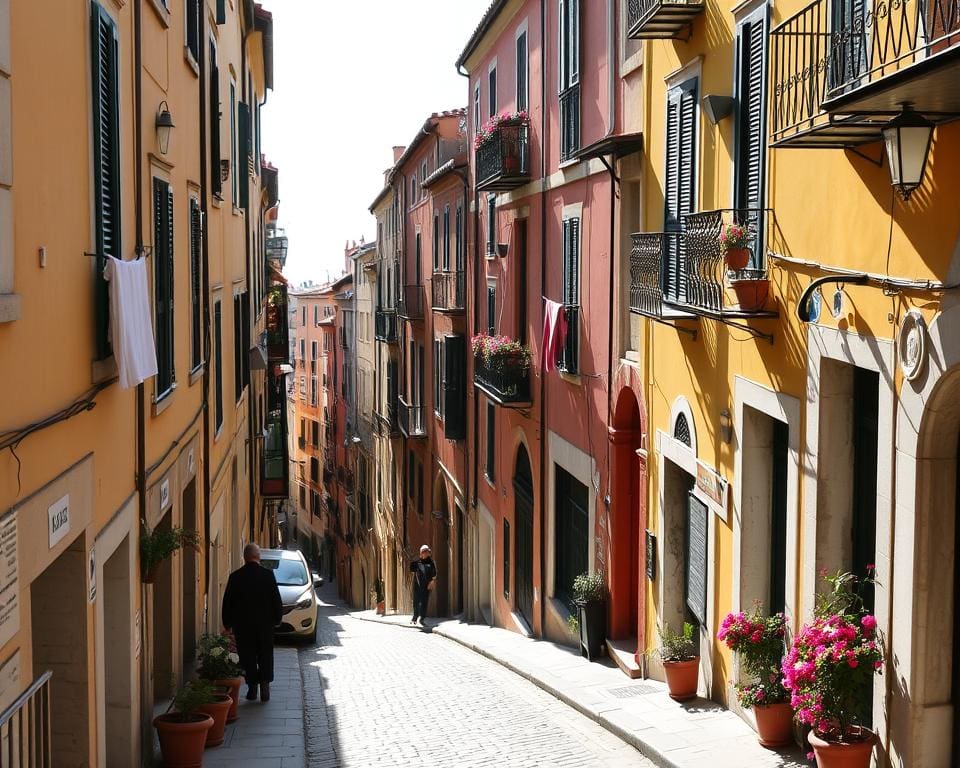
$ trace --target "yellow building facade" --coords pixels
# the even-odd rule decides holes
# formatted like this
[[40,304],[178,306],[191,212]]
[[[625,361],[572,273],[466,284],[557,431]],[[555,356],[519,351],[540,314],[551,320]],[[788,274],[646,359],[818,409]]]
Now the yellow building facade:
[[[732,8],[707,0],[672,14],[664,2],[621,3],[623,130],[644,132],[644,154],[621,160],[620,277],[616,353],[620,356],[611,431],[636,429],[643,502],[641,508],[646,639],[639,651],[651,675],[663,675],[655,654],[658,630],[691,621],[699,628],[700,692],[736,709],[734,659],[715,637],[724,614],[762,603],[767,610],[784,610],[792,632],[811,618],[822,573],[876,567],[877,586],[871,599],[885,641],[888,663],[874,684],[872,726],[880,734],[880,765],[945,766],[957,760],[958,680],[956,517],[957,453],[955,289],[960,222],[956,215],[960,129],[949,121],[959,110],[943,79],[958,76],[950,68],[951,30],[903,5],[886,17],[866,2],[867,31],[835,4],[743,2]],[[922,181],[907,201],[894,187],[881,132],[906,106],[937,123]],[[743,224],[749,234],[745,264],[725,263],[718,239],[726,224]],[[894,52],[887,43],[896,23],[923,33]],[[633,397],[641,418],[617,424],[617,414],[628,414]]]
[[[262,332],[265,277],[262,225],[265,208],[275,203],[260,184],[259,106],[272,86],[272,17],[242,0],[137,1],[93,0],[79,3],[10,3],[0,15],[0,358],[4,406],[0,410],[0,525],[4,532],[3,617],[0,621],[0,711],[28,692],[25,708],[38,707],[43,688],[50,689],[53,765],[130,765],[151,761],[148,723],[189,669],[200,633],[218,628],[221,587],[247,539],[268,540],[258,480],[261,447],[254,438],[263,422],[263,376],[249,364]],[[109,313],[109,287],[101,275],[108,259],[144,260],[158,371],[135,388],[121,389],[114,350],[120,321]],[[174,553],[149,585],[142,580],[138,543],[142,534],[175,527],[198,532],[202,546]]]

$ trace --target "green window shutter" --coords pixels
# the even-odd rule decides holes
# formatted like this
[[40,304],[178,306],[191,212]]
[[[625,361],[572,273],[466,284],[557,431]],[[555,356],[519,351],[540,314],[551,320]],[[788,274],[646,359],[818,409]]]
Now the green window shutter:
[[226,23],[226,0],[216,0],[216,22],[218,25],[222,25]]
[[[667,116],[667,148],[665,174],[665,205],[664,226],[665,232],[682,233],[684,216],[694,210],[695,182],[696,122],[697,80],[693,79],[674,88],[668,93]],[[682,302],[686,301],[686,254],[683,238],[678,235],[667,238],[665,258],[663,262],[662,285],[664,296],[668,301]]]
[[173,360],[174,354],[173,325],[173,192],[169,184],[159,179],[153,179],[154,245],[153,255],[154,265],[154,282],[156,325],[156,345],[158,369],[157,378],[157,394],[162,395],[170,389],[175,379]]
[[[760,211],[764,205],[764,173],[765,147],[764,98],[766,53],[765,26],[762,18],[758,17],[739,26],[737,42],[739,56],[737,146],[735,176],[736,201],[735,206],[739,209],[751,209],[750,213],[737,214],[743,221],[757,222],[758,235],[763,233],[759,223]],[[762,242],[758,241],[751,257],[751,267],[762,268]]]
[[466,372],[466,350],[465,337],[461,335],[446,335],[443,340],[443,385],[444,431],[446,439],[461,440],[466,438],[466,392],[465,388]]
[[200,206],[196,199],[190,198],[190,242],[191,296],[191,369],[197,369],[202,361],[201,316],[201,270],[202,248],[202,220]]
[[250,141],[250,112],[247,104],[240,102],[238,106],[239,154],[237,173],[237,183],[239,187],[239,205],[246,210],[249,206],[249,165],[251,148]]
[[107,358],[112,352],[108,337],[109,313],[109,300],[107,286],[103,273],[107,257],[122,258],[119,146],[118,38],[116,26],[108,14],[94,2],[91,6],[91,48],[94,178],[95,241],[96,259],[94,292],[95,339],[97,360]]
[[221,120],[220,111],[220,79],[216,49],[211,41],[209,50],[210,68],[209,105],[210,155],[211,191],[217,198],[222,196],[220,129]]
[[216,301],[214,307],[214,351],[215,423],[215,430],[219,431],[223,424],[223,398],[222,375],[222,316],[221,301]]

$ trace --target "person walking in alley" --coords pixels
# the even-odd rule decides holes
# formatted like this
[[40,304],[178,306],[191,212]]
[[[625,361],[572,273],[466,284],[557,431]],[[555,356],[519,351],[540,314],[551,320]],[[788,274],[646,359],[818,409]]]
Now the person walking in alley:
[[410,571],[414,574],[413,585],[413,616],[411,620],[411,624],[417,623],[418,619],[421,626],[423,626],[430,594],[436,584],[437,576],[437,570],[433,560],[430,547],[425,544],[421,546],[419,559],[410,563]]
[[254,543],[248,543],[243,550],[244,565],[230,575],[223,597],[222,608],[222,622],[224,627],[232,631],[236,639],[240,665],[244,668],[248,689],[246,696],[247,700],[255,700],[259,692],[261,702],[267,702],[271,696],[269,686],[273,679],[274,659],[273,654],[274,628],[282,619],[282,604],[279,590],[273,571],[260,566],[260,548]]

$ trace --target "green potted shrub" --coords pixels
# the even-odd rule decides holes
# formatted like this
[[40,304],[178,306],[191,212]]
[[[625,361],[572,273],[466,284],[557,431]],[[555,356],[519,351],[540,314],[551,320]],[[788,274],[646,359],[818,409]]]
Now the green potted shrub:
[[170,710],[154,718],[153,724],[157,732],[164,763],[168,768],[187,768],[201,765],[208,732],[215,723],[211,716],[200,711],[200,708],[215,701],[212,685],[206,680],[194,680],[183,686],[174,697]]
[[207,633],[201,636],[198,646],[197,657],[199,664],[197,672],[200,678],[208,681],[213,685],[225,687],[228,691],[231,701],[226,717],[227,724],[237,720],[237,711],[241,687],[244,680],[232,635],[226,634]]
[[150,530],[144,523],[140,537],[140,553],[142,582],[147,583],[153,583],[156,577],[160,565],[176,551],[184,547],[190,547],[199,551],[199,535],[197,531],[180,528],[175,528],[168,530]]
[[696,652],[695,629],[691,623],[684,622],[682,633],[674,633],[666,623],[660,634],[660,647],[659,654],[663,664],[670,697],[679,702],[696,698],[699,668],[699,657]]
[[607,589],[603,571],[597,571],[592,574],[588,572],[578,575],[573,582],[573,601],[577,609],[577,617],[581,654],[591,661],[596,657],[603,655],[606,638],[607,612]]
[[723,620],[717,637],[738,655],[741,671],[748,680],[736,683],[737,697],[741,707],[754,710],[760,744],[766,747],[782,747],[793,740],[792,729],[793,711],[789,703],[791,694],[782,685],[781,665],[785,652],[785,618],[782,612],[766,618],[758,604],[750,614],[740,612],[728,614]]

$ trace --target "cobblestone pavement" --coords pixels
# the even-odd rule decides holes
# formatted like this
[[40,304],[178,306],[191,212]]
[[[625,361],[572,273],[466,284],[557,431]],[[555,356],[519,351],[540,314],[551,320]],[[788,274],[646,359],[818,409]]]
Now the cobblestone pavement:
[[308,768],[391,766],[573,766],[612,768],[653,765],[634,749],[560,701],[492,661],[443,638],[411,628],[387,626],[351,618],[344,609],[326,603],[321,607],[317,646],[300,650],[300,663],[304,681],[307,762]]

